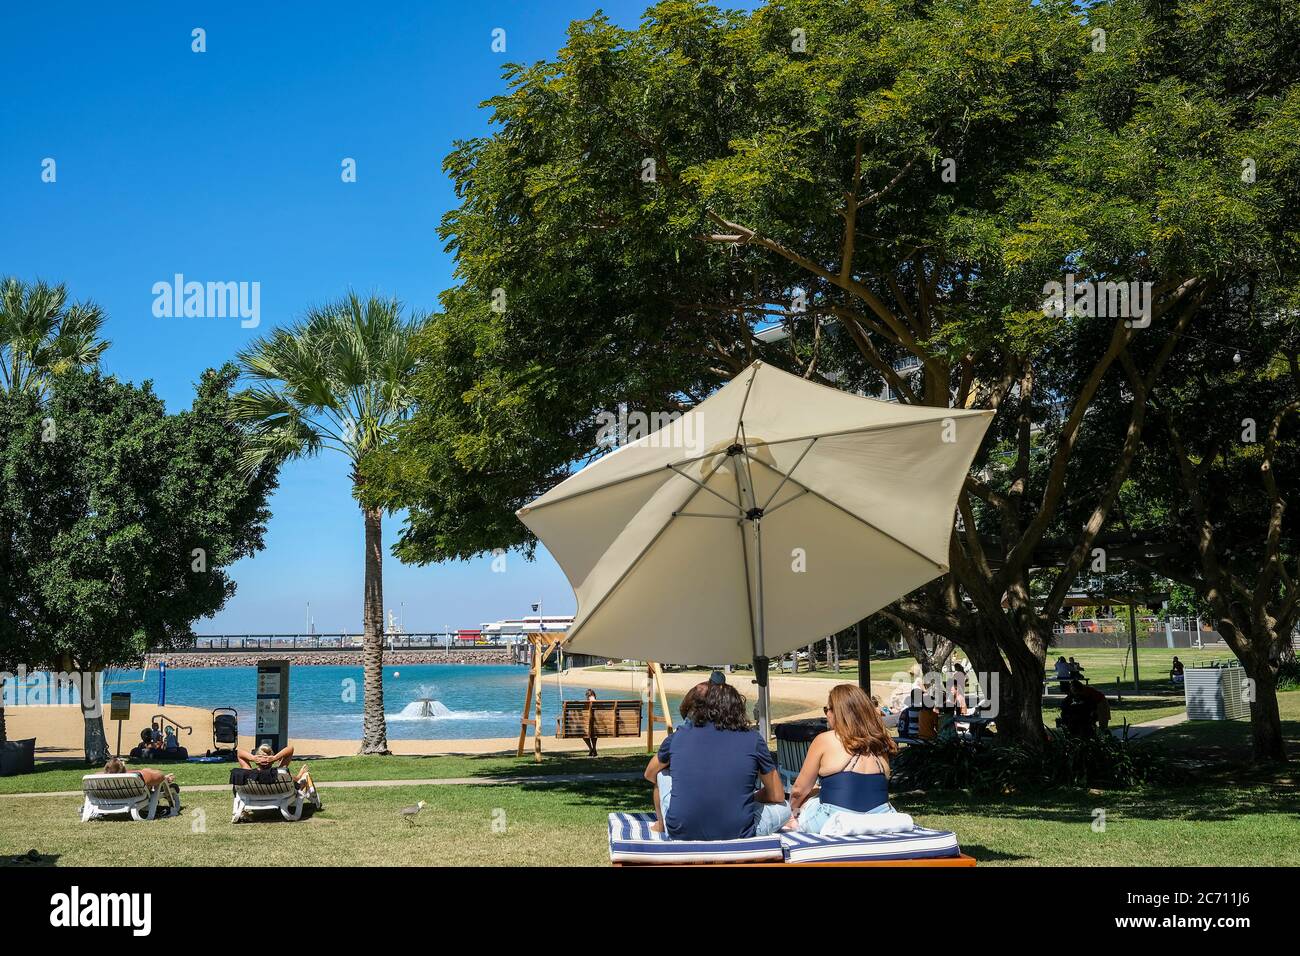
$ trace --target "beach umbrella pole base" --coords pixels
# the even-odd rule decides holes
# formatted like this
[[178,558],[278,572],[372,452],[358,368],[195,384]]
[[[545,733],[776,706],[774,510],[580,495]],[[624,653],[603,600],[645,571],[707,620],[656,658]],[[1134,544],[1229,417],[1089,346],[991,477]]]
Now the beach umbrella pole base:
[[769,686],[768,685],[768,676],[770,660],[765,656],[756,656],[753,660],[755,679],[758,688],[756,709],[760,735],[765,742],[769,740],[771,731]]

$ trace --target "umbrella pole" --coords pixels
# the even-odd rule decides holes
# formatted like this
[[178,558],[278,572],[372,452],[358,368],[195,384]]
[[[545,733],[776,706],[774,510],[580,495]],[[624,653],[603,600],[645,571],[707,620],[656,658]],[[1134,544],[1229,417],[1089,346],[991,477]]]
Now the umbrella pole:
[[765,654],[764,615],[763,573],[761,535],[761,522],[757,518],[753,521],[756,543],[757,603],[756,627],[754,637],[754,662],[755,677],[758,687],[758,700],[757,704],[760,735],[765,744],[769,741],[771,733],[770,704],[768,681],[769,658]]

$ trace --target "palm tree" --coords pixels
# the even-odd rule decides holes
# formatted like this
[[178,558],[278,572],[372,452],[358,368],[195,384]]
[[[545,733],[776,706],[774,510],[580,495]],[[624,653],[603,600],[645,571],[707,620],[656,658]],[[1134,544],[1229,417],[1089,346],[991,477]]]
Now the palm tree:
[[67,305],[67,290],[64,284],[52,286],[40,281],[29,285],[11,276],[0,283],[0,391],[34,390],[44,395],[51,376],[72,368],[89,368],[95,366],[109,343],[99,339],[99,332],[105,317],[99,307],[93,303]]
[[[105,317],[99,307],[92,303],[67,305],[67,292],[65,284],[52,286],[40,281],[28,285],[13,276],[0,281],[0,393],[31,390],[44,397],[52,376],[73,368],[92,368],[110,343],[99,339],[99,332]],[[0,700],[0,744],[6,740],[5,711]]]
[[[258,339],[239,354],[245,378],[254,384],[232,397],[232,417],[249,429],[250,447],[241,464],[251,474],[265,462],[313,456],[325,448],[340,451],[350,459],[354,495],[360,502],[362,486],[361,466],[367,456],[389,439],[411,404],[409,384],[417,363],[412,339],[421,319],[404,320],[397,300],[349,294],[339,301],[309,311],[299,323]],[[383,705],[382,670],[383,661],[382,508],[361,505],[364,521],[364,704],[362,753],[388,753]]]

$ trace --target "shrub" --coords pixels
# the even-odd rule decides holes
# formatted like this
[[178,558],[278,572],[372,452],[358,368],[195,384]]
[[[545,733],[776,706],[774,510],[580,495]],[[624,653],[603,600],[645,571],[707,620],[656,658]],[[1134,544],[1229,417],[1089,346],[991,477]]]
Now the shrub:
[[1085,739],[1049,730],[1043,747],[1038,752],[1018,744],[974,746],[951,735],[943,735],[930,745],[908,747],[894,761],[894,787],[905,789],[966,789],[981,793],[1001,793],[1062,788],[1085,788],[1103,786],[1122,789],[1171,778],[1169,760],[1157,749],[1103,732]]

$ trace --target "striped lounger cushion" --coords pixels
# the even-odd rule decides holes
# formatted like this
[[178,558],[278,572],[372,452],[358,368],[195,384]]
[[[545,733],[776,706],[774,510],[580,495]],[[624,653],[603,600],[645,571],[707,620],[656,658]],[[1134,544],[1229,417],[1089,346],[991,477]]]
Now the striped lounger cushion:
[[673,840],[665,834],[651,831],[650,827],[656,820],[655,813],[609,813],[609,848],[611,861],[625,863],[695,863],[779,860],[784,856],[779,835],[716,841],[697,841]]
[[785,832],[780,835],[785,851],[786,861],[791,863],[847,861],[900,860],[953,857],[960,855],[957,837],[951,832],[915,827],[911,830],[895,833],[847,836],[834,836],[797,832]]

